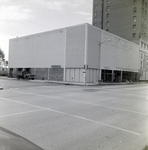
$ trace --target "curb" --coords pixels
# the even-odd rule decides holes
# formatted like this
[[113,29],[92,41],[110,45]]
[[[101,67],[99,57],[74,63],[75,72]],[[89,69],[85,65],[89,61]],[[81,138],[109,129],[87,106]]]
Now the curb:
[[72,83],[68,82],[66,82],[62,81],[64,82],[60,81],[61,82],[55,81],[47,81],[47,83],[51,83],[60,84],[67,85],[71,85],[84,86],[96,86],[96,84],[92,84],[86,83],[87,84],[83,83],[79,83],[71,82]]
[[72,83],[68,82],[60,81],[56,81],[42,80],[28,80],[32,82],[46,83],[59,84],[63,85],[61,84],[66,85],[70,85],[85,86],[107,86],[111,85],[109,86],[114,85],[130,85],[134,84],[132,85],[137,84],[143,84],[146,82],[128,82],[130,83],[126,82],[120,82],[106,83],[101,82],[97,84],[85,83],[87,84],[83,83],[79,83],[71,82]]
[[[105,86],[112,85],[126,85],[139,84],[143,84],[148,82],[117,82],[109,83],[99,82],[98,84],[90,83],[85,83],[87,84],[83,83],[79,83],[71,82],[57,81],[44,80],[40,80],[34,79],[36,80],[27,80],[31,82],[46,83],[59,84],[63,85],[61,84],[66,85],[70,85],[85,86],[103,86],[107,85]],[[0,79],[16,80],[18,79],[16,78],[2,77],[0,77]],[[4,89],[0,87],[0,90]]]

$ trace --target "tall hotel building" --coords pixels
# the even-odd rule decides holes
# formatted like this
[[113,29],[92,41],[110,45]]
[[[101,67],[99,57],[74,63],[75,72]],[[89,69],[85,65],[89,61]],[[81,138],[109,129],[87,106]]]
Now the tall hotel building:
[[93,25],[109,32],[140,45],[145,48],[148,49],[148,4],[147,0],[93,0]]

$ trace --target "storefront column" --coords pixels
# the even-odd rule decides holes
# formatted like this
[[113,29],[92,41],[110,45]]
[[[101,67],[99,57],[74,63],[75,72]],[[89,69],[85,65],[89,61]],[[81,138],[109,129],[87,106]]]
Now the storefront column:
[[100,68],[99,73],[99,83],[102,79],[102,70]]
[[112,78],[111,82],[113,82],[114,78],[114,70],[112,70]]
[[122,80],[123,76],[123,72],[121,70],[121,83],[123,79]]

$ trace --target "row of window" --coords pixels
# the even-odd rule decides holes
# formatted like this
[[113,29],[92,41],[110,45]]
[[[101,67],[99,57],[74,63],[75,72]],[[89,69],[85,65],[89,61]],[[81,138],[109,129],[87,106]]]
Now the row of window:
[[[94,26],[97,26],[97,13],[99,12],[95,11],[94,14],[94,24],[93,22]],[[94,3],[94,10],[97,10],[98,0],[95,0]]]
[[142,49],[148,50],[148,45],[146,43],[142,42],[141,41],[141,45],[140,43]]
[[[139,36],[143,36],[145,39],[147,36],[146,32],[147,34],[147,0],[142,0],[142,6],[141,19],[142,17],[141,22],[141,33],[143,33]],[[133,8],[133,15],[134,13],[133,20],[133,24],[134,22],[133,27],[133,31],[135,32],[136,30],[136,23],[137,19],[136,16],[137,10],[136,3],[137,5],[137,0],[133,0],[133,4],[135,5]],[[136,37],[136,33],[134,33],[133,32],[132,38],[135,39]]]
[[147,8],[147,0],[142,0],[142,5],[145,6],[146,10]]
[[109,31],[109,23],[108,19],[109,21],[109,16],[110,6],[107,6],[107,11],[108,13],[106,15],[106,21],[107,19],[106,26],[106,31]]
[[136,33],[132,33],[132,39],[140,38],[142,36],[145,40],[147,38],[147,34],[145,33],[143,33],[136,35]]
[[142,24],[141,27],[141,32],[146,32],[147,30],[147,26]]
[[[99,12],[95,11],[94,14],[94,24],[96,27],[97,23],[97,13]],[[107,21],[109,18],[109,13],[108,13],[107,13],[106,17]],[[109,12],[110,8],[111,7],[107,6],[107,11]],[[109,26],[109,22],[108,20],[106,23],[106,26]],[[109,3],[109,0],[106,2]],[[97,0],[96,1],[95,5],[97,2]]]
[[142,7],[142,16],[145,18],[147,18],[147,9],[144,9],[144,7]]
[[[142,0],[142,16],[145,18],[147,18],[147,2],[144,0]],[[138,7],[134,6],[133,11],[133,13],[136,13],[137,12],[137,8]],[[137,0],[133,0],[134,5],[138,4],[137,3]]]
[[[147,10],[147,0],[142,0],[142,4]],[[136,5],[137,5],[137,0],[133,0],[133,4]]]
[[147,24],[147,19],[143,17],[142,18],[141,22],[145,24],[146,26]]
[[[132,35],[132,39],[136,39],[136,33],[133,33]],[[136,24],[133,24],[133,31],[136,31]],[[136,16],[133,16],[133,22],[136,23]]]
[[142,22],[141,25],[141,32],[143,37],[146,38],[147,36],[146,32],[147,34],[147,0],[142,0],[142,8],[141,21]]

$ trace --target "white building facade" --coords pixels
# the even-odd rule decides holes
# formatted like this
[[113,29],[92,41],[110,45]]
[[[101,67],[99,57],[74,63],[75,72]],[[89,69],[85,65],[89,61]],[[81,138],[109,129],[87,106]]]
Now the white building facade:
[[62,81],[80,83],[97,83],[97,81],[110,82],[121,82],[129,80],[133,81],[137,81],[144,78],[142,74],[140,74],[140,56],[139,45],[135,44],[124,39],[102,30],[93,26],[89,24],[83,24],[74,26],[55,30],[32,35],[11,39],[9,43],[9,67],[14,77],[17,68],[30,68],[31,72],[35,75],[35,78],[40,79],[46,79],[54,81]]
[[148,80],[148,48],[147,44],[141,41],[140,42],[140,53],[139,57],[140,63],[139,61],[140,65],[140,71],[139,69],[140,73],[140,80],[144,81]]

